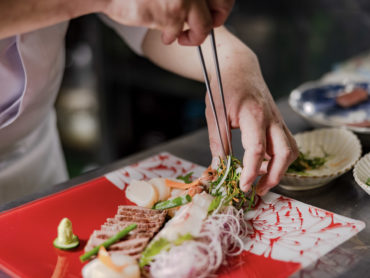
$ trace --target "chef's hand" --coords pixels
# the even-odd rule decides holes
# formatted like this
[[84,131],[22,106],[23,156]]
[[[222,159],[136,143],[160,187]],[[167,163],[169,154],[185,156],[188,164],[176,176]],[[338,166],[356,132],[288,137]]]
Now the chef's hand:
[[[162,41],[166,44],[170,44],[177,39],[180,44],[185,45],[198,45],[202,43],[209,33],[212,28],[220,26],[224,23],[232,8],[234,0],[109,0],[108,4],[103,12],[116,21],[126,25],[139,26],[143,26],[162,31]],[[188,26],[184,29],[185,23]]]
[[[257,58],[252,51],[246,47],[241,49],[238,55],[229,57],[228,61],[223,60],[222,71],[223,85],[229,120],[231,128],[240,128],[242,136],[241,139],[243,147],[245,151],[243,161],[244,168],[241,174],[240,182],[240,186],[243,191],[247,192],[259,174],[264,173],[257,185],[257,194],[264,195],[273,187],[278,184],[281,178],[289,166],[295,159],[298,155],[298,151],[296,143],[292,135],[289,131],[284,122],[261,75]],[[206,102],[207,106],[206,111],[206,115],[209,132],[210,144],[213,157],[216,161],[218,157],[223,156],[223,152],[210,103],[207,96]],[[216,98],[215,102],[219,104],[217,81],[212,77],[212,87]],[[224,127],[222,130],[223,137],[223,141],[226,142],[226,131]],[[219,110],[218,115],[222,115],[222,107],[218,105],[217,110]],[[222,117],[221,122],[221,127],[225,126]]]

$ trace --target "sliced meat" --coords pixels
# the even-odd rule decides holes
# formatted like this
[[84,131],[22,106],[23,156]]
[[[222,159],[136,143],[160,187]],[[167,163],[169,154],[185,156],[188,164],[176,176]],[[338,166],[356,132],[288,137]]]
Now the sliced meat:
[[123,254],[132,256],[135,258],[139,258],[146,246],[163,225],[168,212],[164,211],[154,210],[141,207],[131,206],[119,206],[117,214],[114,218],[108,218],[106,222],[102,225],[100,230],[95,230],[91,235],[85,247],[86,252],[101,244],[106,240],[111,237],[124,228],[133,223],[137,223],[137,228],[130,232],[128,236],[108,247],[107,251],[110,253],[114,253],[119,252]]
[[351,107],[360,103],[367,100],[369,96],[368,97],[368,93],[365,89],[361,88],[356,88],[352,90],[352,91],[341,94],[340,95],[336,97],[336,103],[340,106],[344,108],[346,108]]

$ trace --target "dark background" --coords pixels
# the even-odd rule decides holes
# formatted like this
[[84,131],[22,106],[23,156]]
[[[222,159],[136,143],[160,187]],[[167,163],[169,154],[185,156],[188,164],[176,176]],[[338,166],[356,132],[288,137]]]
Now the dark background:
[[[96,15],[89,15],[71,21],[66,41],[67,54],[65,75],[57,103],[57,110],[59,117],[59,127],[69,170],[71,177],[93,168],[101,166],[125,156],[195,130],[205,126],[204,109],[204,100],[205,88],[203,84],[185,79],[162,70],[145,59],[134,54],[113,30],[103,24]],[[336,64],[370,49],[370,1],[342,0],[292,1],[276,0],[251,1],[237,0],[234,9],[226,24],[228,28],[254,50],[258,56],[265,79],[275,99],[287,96],[291,90],[306,81],[320,78],[325,73],[335,68]]]

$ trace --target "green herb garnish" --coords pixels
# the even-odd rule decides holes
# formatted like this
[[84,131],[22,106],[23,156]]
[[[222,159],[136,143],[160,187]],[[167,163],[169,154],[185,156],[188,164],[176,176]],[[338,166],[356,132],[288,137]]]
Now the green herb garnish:
[[174,245],[178,246],[188,240],[192,240],[193,236],[189,233],[188,233],[184,235],[180,235],[177,239],[172,242],[164,238],[160,238],[150,243],[147,247],[142,254],[140,258],[139,265],[141,268],[150,263],[156,255],[163,251],[167,251]]
[[307,153],[299,152],[299,156],[298,157],[289,167],[287,171],[287,173],[296,173],[306,175],[306,171],[311,170],[319,169],[320,168],[327,162],[329,155],[328,153],[327,153],[323,150],[324,155],[320,157],[321,156],[310,157],[310,153],[308,151]]
[[169,250],[171,246],[171,244],[167,239],[163,238],[159,238],[159,239],[153,242],[145,249],[140,258],[139,265],[141,267],[143,267],[151,262],[155,256],[159,254],[162,250]]
[[183,176],[181,176],[181,175],[177,177],[177,179],[182,180],[187,184],[191,183],[191,181],[192,183],[191,178],[193,174],[193,172],[189,172],[189,173]]
[[366,182],[366,185],[370,186],[370,178],[368,178]]
[[241,161],[234,157],[231,157],[230,169],[224,182],[218,190],[216,190],[216,186],[221,182],[227,170],[227,160],[220,159],[220,164],[217,170],[217,179],[210,184],[209,193],[215,197],[208,209],[209,213],[218,207],[221,201],[223,206],[232,205],[238,209],[242,209],[241,208],[249,210],[252,206],[254,201],[255,190],[255,186],[253,186],[251,191],[249,194],[242,191],[239,186],[240,177],[242,166]]

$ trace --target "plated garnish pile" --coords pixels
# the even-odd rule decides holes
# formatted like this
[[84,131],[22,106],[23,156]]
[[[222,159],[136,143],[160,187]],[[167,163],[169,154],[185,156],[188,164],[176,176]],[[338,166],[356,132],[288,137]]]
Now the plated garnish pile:
[[329,155],[329,154],[322,150],[323,154],[322,156],[310,156],[310,152],[304,153],[300,151],[299,154],[298,158],[290,165],[287,171],[287,173],[295,173],[303,175],[308,175],[307,171],[311,170],[315,170],[320,168],[325,165],[328,159]]
[[243,249],[243,239],[247,232],[247,228],[244,213],[253,206],[255,189],[247,194],[241,191],[239,187],[241,164],[239,160],[230,156],[226,160],[220,160],[219,168],[215,170],[208,168],[199,179],[191,181],[192,173],[173,179],[156,178],[148,181],[132,181],[126,190],[126,197],[139,206],[120,206],[115,217],[107,219],[100,229],[93,232],[85,248],[86,253],[80,257],[82,261],[94,259],[84,266],[82,273],[84,277],[138,277],[142,276],[155,277],[207,277],[215,273],[221,265],[226,263],[227,257],[240,254]]

